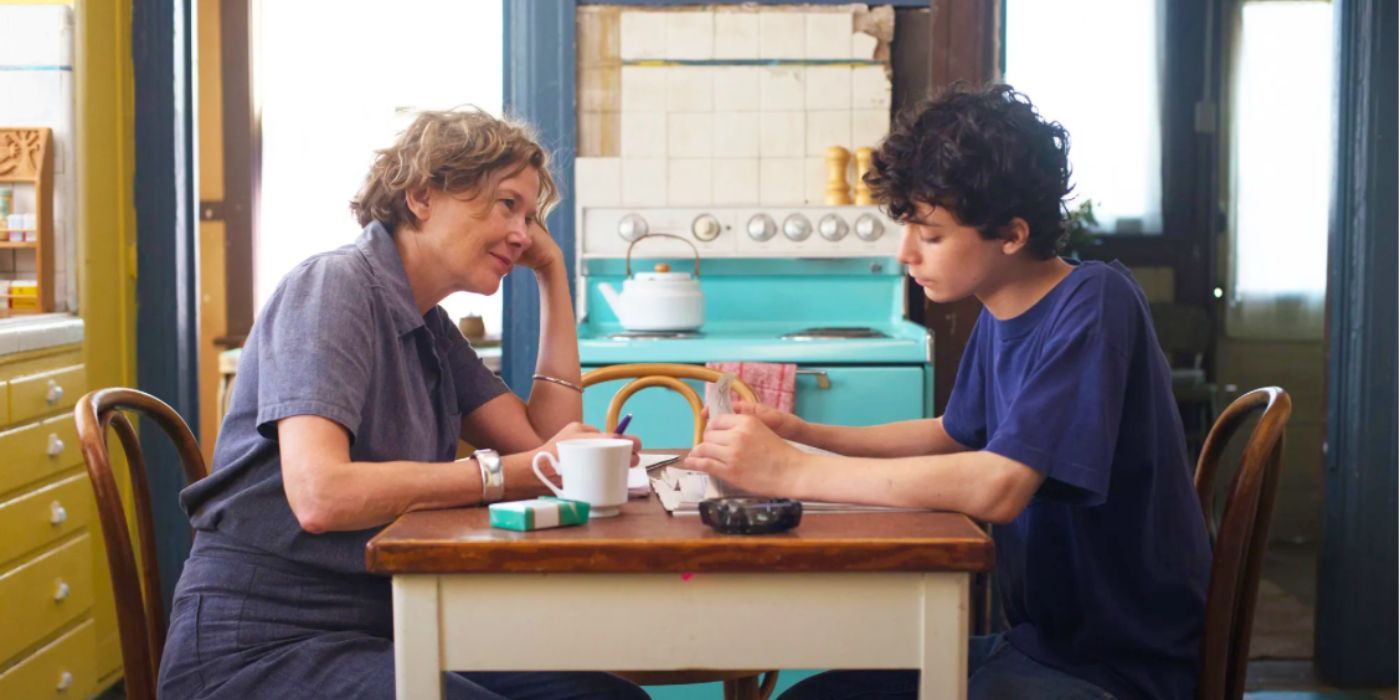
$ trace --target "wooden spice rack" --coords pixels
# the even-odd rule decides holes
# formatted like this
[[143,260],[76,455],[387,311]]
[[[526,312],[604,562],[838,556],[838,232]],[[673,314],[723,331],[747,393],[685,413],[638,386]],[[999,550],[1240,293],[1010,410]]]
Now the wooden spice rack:
[[[36,241],[11,242],[6,222],[0,219],[0,251],[12,251],[11,255],[26,250],[33,250],[35,259],[34,273],[38,291],[37,308],[12,308],[8,302],[0,309],[0,316],[46,313],[53,310],[55,293],[54,263],[53,188],[54,154],[51,129],[41,127],[31,128],[0,128],[0,185],[28,185],[34,187]],[[18,296],[12,295],[0,295],[7,302]]]

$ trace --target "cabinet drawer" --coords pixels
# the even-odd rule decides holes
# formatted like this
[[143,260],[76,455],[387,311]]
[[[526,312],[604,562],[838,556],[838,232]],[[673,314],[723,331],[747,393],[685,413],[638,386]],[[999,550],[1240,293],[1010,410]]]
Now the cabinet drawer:
[[43,480],[74,466],[82,464],[81,449],[77,439],[75,423],[71,415],[65,414],[44,421],[27,425],[0,433],[0,454],[5,456],[0,462],[0,495],[27,484]]
[[26,562],[0,575],[0,620],[5,620],[6,634],[0,637],[0,660],[8,659],[87,612],[92,606],[92,560],[89,535],[85,534],[76,539]]
[[68,700],[87,697],[94,688],[96,676],[93,660],[93,651],[96,645],[95,625],[90,619],[37,651],[0,675],[0,698],[11,698]]
[[87,527],[93,520],[94,497],[86,474],[76,474],[71,477],[5,502],[0,502],[0,529],[6,536],[0,540],[0,566],[27,552],[39,549],[62,537]]
[[13,378],[10,382],[10,394],[11,420],[17,422],[71,408],[84,391],[85,377],[84,365],[76,365],[36,374]]

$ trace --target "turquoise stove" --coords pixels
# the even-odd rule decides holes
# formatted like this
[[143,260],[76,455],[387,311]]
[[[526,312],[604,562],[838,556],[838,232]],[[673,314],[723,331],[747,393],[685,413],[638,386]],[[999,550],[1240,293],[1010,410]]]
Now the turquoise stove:
[[[621,363],[747,361],[797,364],[796,413],[807,420],[848,425],[864,425],[932,416],[932,338],[924,327],[906,320],[904,274],[895,257],[899,227],[871,207],[749,207],[694,209],[584,209],[579,244],[579,343],[584,370]],[[621,289],[629,246],[633,271],[649,271],[662,262],[674,270],[691,270],[695,251],[676,240],[657,238],[631,242],[656,231],[685,236],[699,252],[700,281],[705,299],[705,322],[696,332],[627,332],[597,287],[605,283]],[[645,446],[660,448],[688,447],[692,440],[690,409],[681,397],[663,388],[648,388],[631,397],[624,411],[635,415],[628,432],[639,436]],[[585,422],[602,427],[608,402],[627,379],[589,387],[584,396]],[[702,396],[704,386],[691,383]]]

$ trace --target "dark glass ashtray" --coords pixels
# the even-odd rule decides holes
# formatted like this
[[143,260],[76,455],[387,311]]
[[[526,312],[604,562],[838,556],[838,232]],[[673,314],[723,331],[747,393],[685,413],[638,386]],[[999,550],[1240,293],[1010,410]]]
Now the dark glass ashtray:
[[701,521],[718,531],[727,534],[766,534],[786,531],[798,525],[802,515],[802,504],[798,501],[780,498],[729,497],[707,499],[698,504]]

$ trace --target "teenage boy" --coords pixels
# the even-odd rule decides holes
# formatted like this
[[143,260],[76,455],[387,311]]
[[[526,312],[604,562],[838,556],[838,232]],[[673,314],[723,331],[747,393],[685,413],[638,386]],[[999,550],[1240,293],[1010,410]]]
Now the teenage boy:
[[[995,574],[1009,626],[1004,633],[970,639],[968,694],[971,698],[1193,698],[1211,549],[1194,492],[1181,424],[1171,391],[1169,368],[1153,331],[1145,297],[1127,269],[1117,262],[1067,262],[1056,255],[1065,236],[1065,198],[1069,194],[1068,135],[1058,123],[1043,120],[1026,97],[1003,85],[977,90],[952,90],[900,119],[877,151],[867,181],[888,213],[906,224],[898,258],[929,299],[943,303],[974,295],[984,306],[966,349],[943,417],[864,427],[821,426],[760,405],[739,404],[734,415],[715,417],[685,466],[711,473],[749,491],[796,498],[958,511],[991,523],[997,554]],[[840,671],[821,674],[796,685],[784,698],[897,697],[916,693],[916,671]],[[824,448],[845,456],[815,456],[796,451],[783,438]]]

